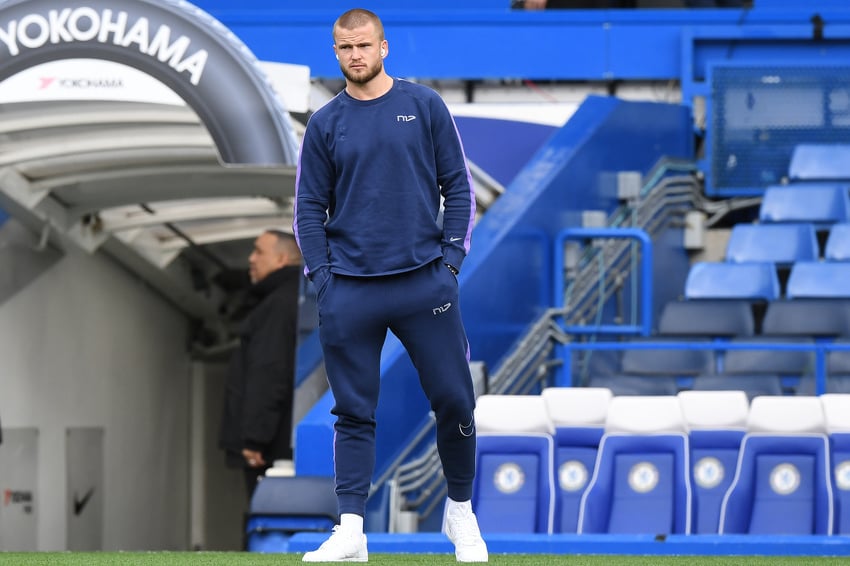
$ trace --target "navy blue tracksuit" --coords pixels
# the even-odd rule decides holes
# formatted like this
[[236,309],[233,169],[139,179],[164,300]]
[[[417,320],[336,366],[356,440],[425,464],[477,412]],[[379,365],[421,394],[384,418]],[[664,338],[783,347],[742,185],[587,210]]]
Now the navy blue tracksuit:
[[381,351],[388,329],[400,339],[411,357],[437,420],[437,441],[450,498],[459,501],[470,500],[475,470],[474,398],[467,341],[458,304],[458,284],[451,269],[460,270],[470,246],[476,203],[471,179],[455,123],[440,96],[430,88],[395,78],[389,91],[376,99],[358,100],[343,91],[312,115],[305,131],[298,163],[293,230],[306,263],[306,273],[317,289],[321,339],[329,383],[335,399],[335,474],[340,513],[364,514],[375,458],[375,414],[379,391]]

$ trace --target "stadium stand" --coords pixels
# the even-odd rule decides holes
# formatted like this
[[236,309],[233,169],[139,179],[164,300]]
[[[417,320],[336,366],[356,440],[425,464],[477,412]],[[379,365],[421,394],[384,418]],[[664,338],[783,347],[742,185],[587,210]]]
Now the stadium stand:
[[720,511],[724,495],[731,484],[735,474],[740,446],[746,430],[749,402],[743,391],[683,391],[677,394],[688,430],[690,453],[690,475],[692,487],[692,533],[697,534],[714,534],[718,532]]
[[482,533],[552,533],[555,504],[553,427],[543,397],[539,395],[501,395],[487,394],[479,397],[475,411],[476,428],[478,432],[476,460],[477,471],[472,499]]
[[654,534],[689,534],[691,530],[691,496],[688,439],[680,405],[676,396],[654,396],[632,397],[614,397],[609,405],[604,434],[600,447],[593,479],[582,497],[578,533]]
[[810,396],[782,397],[756,397],[751,404],[747,422],[747,432],[742,441],[736,475],[722,502],[719,534],[821,535],[833,534],[833,497],[831,488],[829,446],[823,409],[819,398]]
[[594,471],[600,441],[603,435],[608,406],[613,396],[608,388],[548,387],[541,392],[550,419],[554,427],[555,455],[554,465],[557,479],[554,532],[577,532],[581,498]]

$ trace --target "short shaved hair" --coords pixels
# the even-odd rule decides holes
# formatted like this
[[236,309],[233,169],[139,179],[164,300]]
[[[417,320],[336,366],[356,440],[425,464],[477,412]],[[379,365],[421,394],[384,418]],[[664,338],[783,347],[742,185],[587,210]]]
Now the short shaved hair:
[[337,29],[345,29],[349,30],[364,26],[369,23],[373,23],[380,42],[384,40],[384,29],[380,18],[374,13],[368,10],[359,8],[355,8],[343,13],[335,22],[333,29],[334,41],[335,35]]

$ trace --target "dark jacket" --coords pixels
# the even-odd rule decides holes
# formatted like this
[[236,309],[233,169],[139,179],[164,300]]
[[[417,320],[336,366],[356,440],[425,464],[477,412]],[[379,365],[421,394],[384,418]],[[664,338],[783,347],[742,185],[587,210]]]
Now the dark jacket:
[[228,465],[241,468],[245,463],[241,453],[244,448],[261,451],[270,466],[275,459],[292,459],[291,440],[299,290],[302,274],[301,266],[287,266],[271,273],[251,288],[248,298],[251,303],[250,312],[240,326],[240,344],[231,357],[226,384],[224,408],[218,445],[226,451]]

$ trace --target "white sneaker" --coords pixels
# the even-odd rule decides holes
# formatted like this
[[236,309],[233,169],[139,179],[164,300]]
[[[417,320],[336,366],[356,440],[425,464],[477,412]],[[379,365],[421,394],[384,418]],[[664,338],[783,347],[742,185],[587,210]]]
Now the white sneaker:
[[302,559],[303,562],[368,562],[367,539],[364,533],[352,533],[335,526],[332,534],[317,550],[305,553]]
[[455,546],[455,554],[458,562],[488,562],[488,553],[486,545],[481,536],[476,516],[468,507],[460,507],[447,512],[444,521],[443,530],[448,537]]

